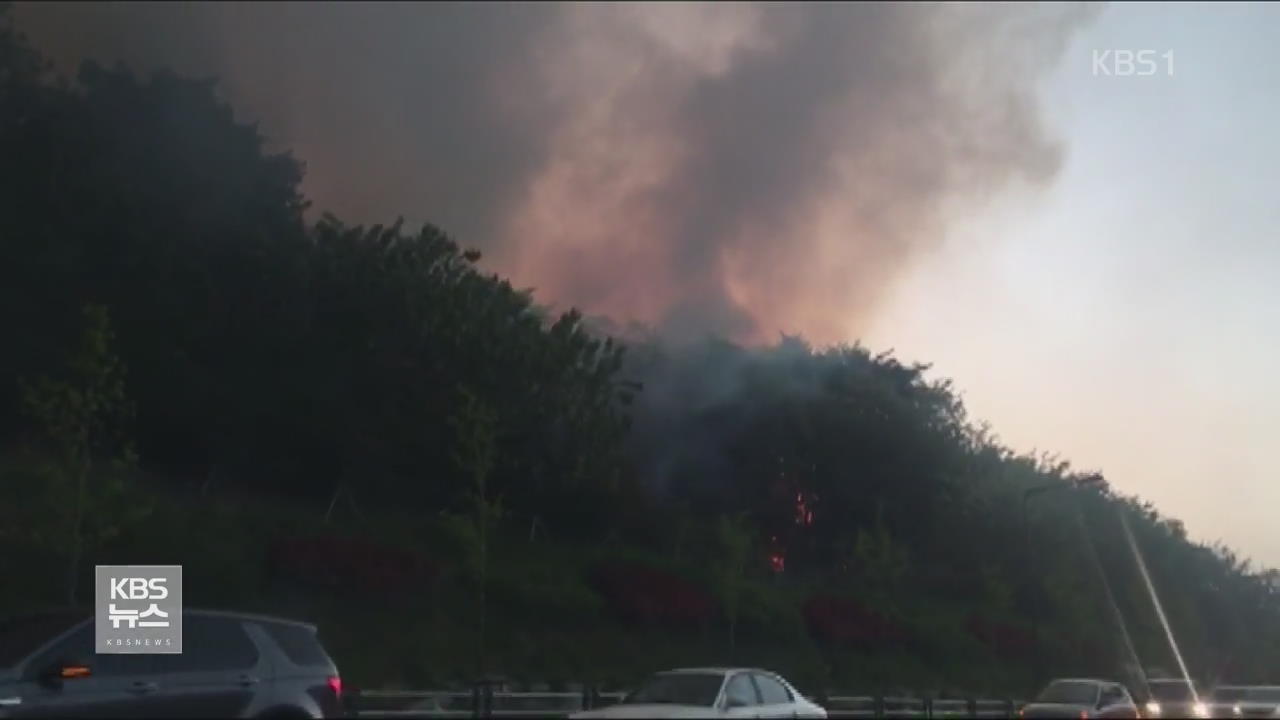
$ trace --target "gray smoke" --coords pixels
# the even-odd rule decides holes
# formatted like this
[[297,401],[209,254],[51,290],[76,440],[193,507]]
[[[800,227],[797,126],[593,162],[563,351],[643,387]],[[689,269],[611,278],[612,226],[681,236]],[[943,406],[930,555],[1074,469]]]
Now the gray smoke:
[[819,343],[853,339],[885,290],[920,250],[943,240],[948,222],[1014,183],[1041,184],[1055,175],[1061,153],[1036,110],[1035,83],[1054,65],[1074,30],[1096,11],[1082,6],[1050,4],[573,4],[48,4],[19,4],[17,21],[66,70],[85,57],[147,71],[167,65],[184,74],[220,77],[222,92],[244,118],[257,120],[274,145],[292,148],[308,165],[305,190],[316,206],[353,222],[430,220],[486,253],[489,267],[537,290],[540,300],[656,327],[669,337],[688,338],[711,332],[749,343],[797,332]]

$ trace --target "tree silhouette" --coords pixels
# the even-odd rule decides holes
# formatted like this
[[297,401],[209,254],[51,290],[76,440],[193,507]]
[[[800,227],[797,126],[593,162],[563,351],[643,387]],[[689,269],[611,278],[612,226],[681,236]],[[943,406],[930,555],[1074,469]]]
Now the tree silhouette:
[[134,410],[124,388],[124,369],[114,351],[114,340],[106,308],[87,305],[84,311],[85,326],[78,347],[58,376],[42,375],[29,382],[20,380],[24,405],[41,434],[41,439],[52,461],[47,479],[54,485],[53,501],[46,511],[58,518],[51,533],[39,538],[67,556],[67,603],[75,605],[85,549],[94,547],[118,533],[121,522],[146,510],[139,497],[127,498],[127,483],[121,472],[130,469],[136,459],[128,434]]

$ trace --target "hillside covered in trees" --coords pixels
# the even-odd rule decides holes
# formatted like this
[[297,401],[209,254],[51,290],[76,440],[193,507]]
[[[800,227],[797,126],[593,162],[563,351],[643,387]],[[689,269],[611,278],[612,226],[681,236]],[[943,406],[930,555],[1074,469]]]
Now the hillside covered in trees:
[[1261,681],[1280,657],[1280,609],[1271,580],[1225,549],[1191,543],[1180,523],[1057,459],[1015,453],[966,413],[956,390],[921,366],[858,346],[815,349],[796,337],[759,349],[714,340],[676,347],[651,338],[610,339],[574,311],[553,316],[438,227],[352,227],[329,215],[309,223],[299,160],[265,152],[260,134],[217,98],[215,82],[83,65],[74,81],[56,77],[0,11],[0,317],[6,336],[0,361],[0,575],[31,580],[0,586],[0,613],[86,600],[93,563],[183,563],[188,605],[226,605],[314,616],[356,684],[443,682],[485,669],[537,679],[625,679],[659,665],[737,661],[769,665],[811,683],[866,689],[924,682],[973,690],[1025,690],[1051,674],[1123,674],[1135,654],[1144,666],[1176,667],[1122,527],[1130,526],[1191,671],[1202,680]]

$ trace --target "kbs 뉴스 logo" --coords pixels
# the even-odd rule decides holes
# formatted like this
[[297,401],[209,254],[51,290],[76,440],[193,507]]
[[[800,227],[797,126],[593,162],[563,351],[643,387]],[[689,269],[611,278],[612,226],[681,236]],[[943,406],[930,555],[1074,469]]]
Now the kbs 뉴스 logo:
[[176,566],[97,566],[95,574],[95,625],[96,653],[143,654],[147,653],[180,654],[182,650],[182,567]]

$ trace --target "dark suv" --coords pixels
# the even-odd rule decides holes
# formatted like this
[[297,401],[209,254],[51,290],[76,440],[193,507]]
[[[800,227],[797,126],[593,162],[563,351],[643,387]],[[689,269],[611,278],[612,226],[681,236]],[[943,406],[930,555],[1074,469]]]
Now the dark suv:
[[319,642],[314,625],[279,618],[206,610],[184,610],[182,654],[95,654],[93,620],[90,613],[52,613],[0,622],[0,718],[55,716],[158,718],[199,717],[310,718],[342,717],[341,681],[334,664]]

